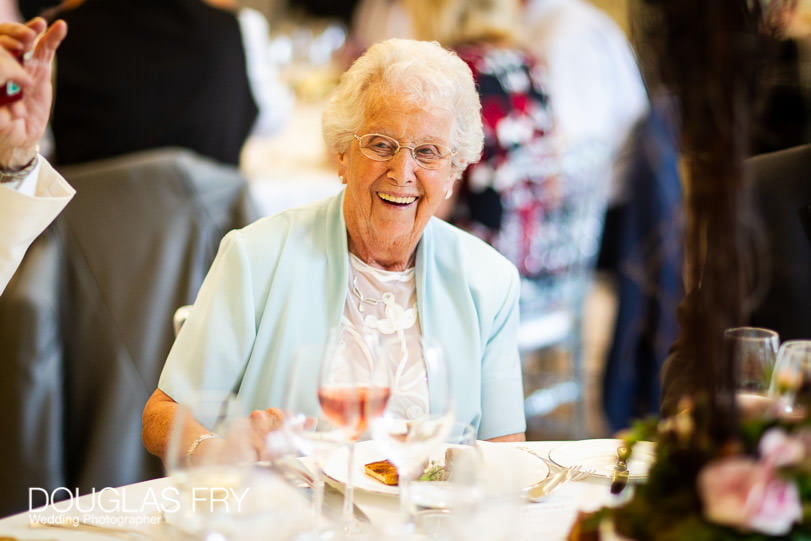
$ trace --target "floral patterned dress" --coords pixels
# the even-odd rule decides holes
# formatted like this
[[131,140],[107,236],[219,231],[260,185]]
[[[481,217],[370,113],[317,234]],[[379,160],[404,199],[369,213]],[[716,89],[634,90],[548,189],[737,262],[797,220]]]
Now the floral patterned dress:
[[546,75],[544,66],[526,51],[513,47],[502,47],[485,44],[471,44],[457,47],[456,52],[472,69],[480,95],[485,139],[482,160],[466,169],[451,218],[452,222],[491,244],[517,266],[522,276],[532,278],[542,276],[549,267],[543,243],[545,216],[559,206],[559,160],[553,138],[553,123],[548,96],[545,87]]

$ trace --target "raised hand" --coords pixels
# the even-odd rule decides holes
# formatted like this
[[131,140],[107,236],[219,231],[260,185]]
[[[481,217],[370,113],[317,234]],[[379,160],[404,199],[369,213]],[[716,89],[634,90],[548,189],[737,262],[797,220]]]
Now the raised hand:
[[[22,99],[0,107],[0,168],[10,170],[21,168],[34,157],[38,142],[44,133],[48,123],[53,93],[51,79],[53,59],[57,48],[67,34],[67,24],[63,21],[56,21],[49,27],[44,19],[37,17],[25,24],[11,23],[0,23],[0,82],[13,81],[23,89]],[[21,67],[14,56],[21,53],[24,59]]]

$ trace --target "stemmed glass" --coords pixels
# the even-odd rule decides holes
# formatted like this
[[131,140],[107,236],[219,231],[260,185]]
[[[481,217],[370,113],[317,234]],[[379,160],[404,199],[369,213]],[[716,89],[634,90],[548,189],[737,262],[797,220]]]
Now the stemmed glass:
[[[483,495],[484,470],[483,457],[477,441],[477,433],[474,427],[465,423],[455,422],[452,426],[449,434],[433,453],[429,456],[427,469],[411,487],[411,498],[415,513],[415,525],[416,533],[430,537],[440,533],[461,533],[464,523],[469,522],[476,511]],[[468,536],[457,536],[461,539]]]
[[332,330],[322,358],[317,395],[321,411],[332,423],[341,428],[348,442],[347,472],[344,489],[344,502],[342,518],[346,531],[350,533],[355,529],[354,500],[355,443],[366,430],[369,421],[379,416],[386,406],[390,397],[389,371],[380,358],[379,344],[376,335],[364,333],[348,324]]
[[[412,483],[422,474],[424,462],[440,448],[450,433],[454,422],[454,411],[451,393],[449,368],[441,344],[423,339],[417,348],[410,348],[403,336],[395,335],[381,342],[381,351],[392,373],[392,395],[388,406],[380,417],[372,423],[372,435],[381,451],[398,469],[401,512],[407,529],[413,529],[415,522],[415,510],[411,494]],[[412,392],[415,381],[406,377],[409,366],[413,367],[416,363],[424,366],[430,405],[424,409],[410,405],[408,400],[402,400]]]
[[777,400],[780,407],[785,413],[796,413],[800,402],[807,408],[811,402],[811,340],[790,340],[783,343],[779,350],[776,364],[770,385],[769,394]]
[[[202,390],[187,402],[178,404],[171,428],[164,465],[178,492],[179,502],[176,523],[183,531],[202,536],[206,539],[227,539],[233,529],[233,518],[244,502],[246,480],[255,463],[256,454],[251,441],[250,425],[240,401],[232,394]],[[204,433],[217,436],[206,440],[197,440]]]
[[768,329],[756,327],[737,327],[726,329],[724,333],[725,342],[731,350],[736,368],[737,385],[736,389],[738,404],[745,412],[756,413],[767,407],[769,402],[767,395],[770,379],[775,362],[779,345],[779,337],[777,333]]
[[[293,355],[293,363],[288,372],[283,409],[285,414],[282,430],[299,453],[303,454],[308,459],[313,480],[312,493],[312,531],[318,537],[328,538],[334,536],[334,532],[329,530],[323,520],[324,482],[324,465],[328,456],[347,441],[347,432],[345,427],[336,424],[323,414],[317,400],[320,383],[319,375],[325,352],[325,345],[308,345],[299,348]],[[297,463],[297,467],[308,467],[303,463]]]
[[433,480],[435,468],[430,466],[425,474],[412,484],[411,495],[416,512],[414,530],[418,539],[440,539],[474,541],[510,540],[520,536],[516,525],[520,523],[523,503],[521,492],[526,478],[516,467],[515,463],[499,461],[506,455],[496,449],[504,444],[477,441],[477,430],[471,425],[458,421],[453,423],[449,434],[437,450],[430,455],[428,465],[442,464],[440,480]]

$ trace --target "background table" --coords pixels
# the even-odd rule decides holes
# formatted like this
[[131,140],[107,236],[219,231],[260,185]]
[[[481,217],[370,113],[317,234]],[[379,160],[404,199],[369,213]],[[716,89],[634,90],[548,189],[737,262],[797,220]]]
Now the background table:
[[246,143],[241,156],[240,169],[249,181],[252,193],[263,215],[271,215],[282,210],[302,205],[335,194],[341,187],[337,174],[337,164],[331,162],[325,147],[321,132],[321,114],[325,104],[321,102],[297,102],[289,123],[281,134],[267,138],[251,137]]

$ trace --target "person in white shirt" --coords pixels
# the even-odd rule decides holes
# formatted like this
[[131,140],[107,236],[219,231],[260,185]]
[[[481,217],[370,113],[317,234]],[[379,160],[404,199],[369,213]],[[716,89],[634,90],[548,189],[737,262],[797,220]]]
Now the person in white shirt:
[[564,151],[582,152],[586,150],[601,153],[610,164],[605,169],[609,186],[609,207],[624,201],[623,185],[625,162],[622,150],[633,128],[649,111],[649,103],[646,88],[639,70],[634,52],[624,33],[608,15],[585,0],[525,0],[523,18],[525,35],[532,51],[547,63],[548,87],[556,129]]
[[[4,290],[31,243],[59,213],[73,196],[74,190],[38,153],[38,142],[45,132],[49,117],[53,91],[51,81],[52,61],[57,48],[67,34],[67,25],[62,21],[55,22],[49,27],[44,19],[36,18],[25,24],[6,22],[0,23],[0,81],[4,81],[0,89],[12,95],[20,93],[19,99],[0,105],[0,294]],[[20,63],[15,56],[25,59]]]

